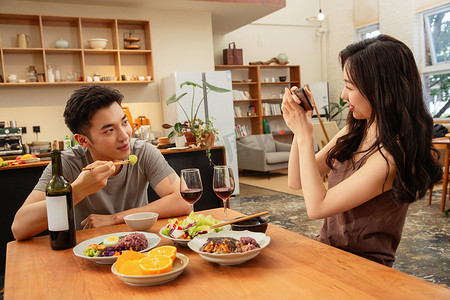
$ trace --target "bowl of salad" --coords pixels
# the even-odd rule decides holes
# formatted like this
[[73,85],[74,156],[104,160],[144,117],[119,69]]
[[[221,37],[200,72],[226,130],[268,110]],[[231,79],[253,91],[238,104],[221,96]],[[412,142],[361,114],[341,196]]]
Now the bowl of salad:
[[210,230],[210,227],[217,224],[221,223],[222,221],[213,218],[211,215],[205,216],[202,214],[196,214],[193,212],[191,212],[188,217],[183,220],[179,220],[176,218],[168,220],[168,224],[159,230],[159,234],[164,238],[166,238],[182,246],[187,246],[188,242],[189,242],[197,236],[205,234],[209,232],[219,232],[224,230],[228,230],[232,227],[228,225]]

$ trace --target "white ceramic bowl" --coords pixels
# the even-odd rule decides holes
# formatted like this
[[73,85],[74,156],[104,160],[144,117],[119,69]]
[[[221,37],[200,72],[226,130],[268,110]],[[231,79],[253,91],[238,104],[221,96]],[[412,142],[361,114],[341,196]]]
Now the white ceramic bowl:
[[176,239],[166,235],[162,234],[162,230],[166,228],[164,227],[160,229],[159,233],[162,237],[170,240],[175,243],[180,245],[181,246],[187,247],[187,244],[192,240],[190,239]]
[[[243,263],[257,256],[270,242],[270,238],[263,233],[254,232],[246,231],[223,231],[216,233],[209,233],[195,238],[188,243],[188,247],[198,254],[203,258],[208,261],[216,263],[222,265],[234,265]],[[217,254],[213,253],[201,252],[200,249],[206,242],[209,237],[231,237],[239,240],[241,236],[242,237],[253,237],[260,246],[260,248],[241,253]]]
[[[181,246],[187,247],[189,242],[193,240],[191,239],[176,239],[169,236],[163,234],[162,231],[167,227],[162,227],[159,232],[159,233],[162,237],[170,240],[176,244],[180,245]],[[228,231],[231,229],[231,225],[226,225],[222,227],[222,231]]]
[[151,286],[165,283],[173,280],[179,276],[182,273],[189,263],[188,257],[180,253],[177,253],[171,269],[169,272],[161,274],[151,275],[124,275],[117,272],[116,268],[116,264],[114,263],[111,268],[112,273],[127,284],[135,286]]
[[103,49],[106,47],[108,40],[103,38],[92,38],[87,40],[89,47],[93,49]]
[[156,222],[158,218],[159,214],[154,212],[139,212],[141,213],[136,213],[125,216],[124,219],[125,223],[131,228],[136,231],[146,231],[150,229]]

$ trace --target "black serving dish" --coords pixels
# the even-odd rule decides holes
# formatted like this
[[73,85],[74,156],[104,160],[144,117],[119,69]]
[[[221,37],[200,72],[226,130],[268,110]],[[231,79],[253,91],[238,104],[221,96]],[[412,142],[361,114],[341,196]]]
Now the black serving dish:
[[264,233],[266,232],[269,221],[269,217],[265,216],[262,216],[254,218],[235,223],[231,224],[231,229],[234,231],[242,231],[246,230],[254,232],[260,232]]

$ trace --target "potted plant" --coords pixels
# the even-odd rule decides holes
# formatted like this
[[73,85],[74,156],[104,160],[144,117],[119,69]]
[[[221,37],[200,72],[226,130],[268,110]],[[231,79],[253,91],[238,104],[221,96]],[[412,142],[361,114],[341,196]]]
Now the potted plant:
[[167,124],[164,124],[163,127],[167,129],[173,127],[173,131],[168,135],[169,140],[170,139],[174,138],[176,147],[184,147],[186,143],[186,139],[184,135],[183,136],[184,128],[188,126],[177,121],[177,123],[173,125],[175,126],[171,126]]
[[328,120],[332,120],[336,118],[337,122],[337,124],[339,127],[342,120],[342,114],[345,109],[349,107],[348,103],[341,98],[340,97],[339,102],[340,103],[334,102],[330,102],[329,105],[324,106],[323,108],[325,111],[326,116]]
[[[208,119],[203,121],[197,117],[200,108],[206,96],[203,97],[196,107],[194,107],[195,93],[196,89],[203,90],[203,86],[190,81],[186,81],[180,84],[180,88],[186,85],[192,87],[192,99],[190,107],[185,108],[180,104],[179,100],[189,93],[183,93],[177,97],[175,93],[166,101],[166,105],[177,103],[181,108],[186,117],[187,120],[183,122],[178,122],[173,125],[163,124],[163,128],[167,129],[173,127],[173,131],[167,136],[170,138],[183,135],[186,137],[186,145],[195,144],[198,146],[207,146],[209,150],[214,143],[214,138],[218,131],[213,125],[212,121]],[[206,91],[207,96],[211,91],[221,93],[229,92],[230,90],[212,85],[205,81],[203,81]]]

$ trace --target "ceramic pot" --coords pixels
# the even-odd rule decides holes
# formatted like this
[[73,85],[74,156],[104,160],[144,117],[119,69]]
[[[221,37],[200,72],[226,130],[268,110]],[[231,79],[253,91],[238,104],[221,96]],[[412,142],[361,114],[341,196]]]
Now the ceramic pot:
[[61,38],[59,38],[55,43],[55,47],[58,48],[68,48],[69,46],[69,42]]
[[177,147],[185,147],[186,141],[186,139],[184,135],[182,136],[175,136],[174,139],[176,148]]
[[[207,146],[214,146],[215,136],[214,134],[209,134],[209,133],[203,135],[204,141],[200,143],[201,148],[202,147]],[[196,138],[191,131],[187,131],[183,134],[186,138],[186,146],[192,145],[192,144],[196,145]]]
[[185,140],[186,138],[185,146],[189,146],[195,144],[196,144],[196,139],[192,132],[190,131],[186,131],[185,133],[184,131]]

